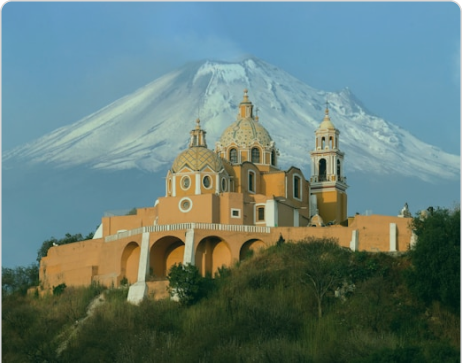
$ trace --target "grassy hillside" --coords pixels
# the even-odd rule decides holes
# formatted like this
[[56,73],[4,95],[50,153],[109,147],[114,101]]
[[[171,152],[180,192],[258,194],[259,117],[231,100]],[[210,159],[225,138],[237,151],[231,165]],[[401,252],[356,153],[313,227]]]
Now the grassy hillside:
[[[127,290],[112,289],[104,291],[104,301],[93,312],[92,316],[83,321],[88,304],[103,291],[97,286],[81,289],[66,288],[62,294],[43,298],[11,296],[3,296],[2,338],[3,362],[283,362],[460,362],[460,327],[459,316],[436,303],[426,305],[415,298],[408,289],[403,277],[410,264],[409,257],[346,251],[337,247],[336,251],[317,249],[309,243],[286,243],[265,250],[222,272],[215,280],[208,280],[205,296],[192,306],[184,306],[171,301],[144,301],[138,307],[126,303]],[[333,280],[335,284],[327,287],[322,299],[322,315],[319,314],[319,292]],[[343,296],[335,297],[334,291],[338,285],[345,287]]]

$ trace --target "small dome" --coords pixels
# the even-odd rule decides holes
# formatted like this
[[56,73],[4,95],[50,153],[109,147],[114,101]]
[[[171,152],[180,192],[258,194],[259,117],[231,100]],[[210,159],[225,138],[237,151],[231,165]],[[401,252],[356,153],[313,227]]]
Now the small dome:
[[184,151],[179,154],[174,161],[172,167],[172,171],[176,172],[180,171],[183,167],[187,166],[194,171],[199,171],[203,169],[208,165],[213,171],[218,172],[223,168],[223,163],[220,157],[216,153],[211,150],[204,147],[190,147]]
[[250,118],[245,118],[236,121],[226,128],[221,137],[220,142],[223,147],[227,147],[234,142],[238,145],[242,145],[243,144],[248,145],[252,144],[255,140],[263,146],[270,146],[272,139],[269,134],[267,130],[259,123]]
[[330,129],[334,130],[336,129],[332,122],[331,122],[329,114],[329,110],[326,106],[325,115],[325,116],[318,129]]

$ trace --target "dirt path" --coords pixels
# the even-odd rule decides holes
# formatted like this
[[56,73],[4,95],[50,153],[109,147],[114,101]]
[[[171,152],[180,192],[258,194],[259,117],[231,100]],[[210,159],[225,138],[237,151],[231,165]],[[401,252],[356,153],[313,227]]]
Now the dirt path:
[[76,335],[80,328],[83,322],[93,315],[96,308],[102,305],[105,301],[105,296],[104,292],[98,296],[93,299],[88,306],[85,317],[76,321],[75,324],[65,331],[58,336],[58,339],[66,335],[68,336],[59,346],[56,352],[58,358],[62,352],[66,349],[69,341]]

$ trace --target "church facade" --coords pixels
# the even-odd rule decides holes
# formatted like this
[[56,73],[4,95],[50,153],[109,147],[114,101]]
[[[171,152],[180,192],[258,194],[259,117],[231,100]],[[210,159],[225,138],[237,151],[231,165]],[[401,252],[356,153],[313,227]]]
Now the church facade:
[[191,131],[189,146],[176,157],[166,176],[164,197],[159,198],[153,207],[138,208],[135,215],[104,217],[92,240],[52,247],[40,263],[40,278],[42,291],[47,291],[62,283],[71,286],[89,285],[94,282],[117,287],[124,283],[130,284],[128,300],[137,303],[150,294],[158,298],[165,297],[166,277],[171,266],[177,263],[190,263],[196,265],[202,274],[214,273],[222,266],[228,266],[245,258],[250,252],[273,245],[281,238],[287,241],[297,241],[309,237],[332,237],[338,239],[340,245],[354,250],[381,251],[402,251],[408,249],[412,238],[408,218],[381,216],[347,216],[347,185],[344,170],[344,154],[340,149],[340,133],[331,122],[327,106],[324,118],[315,132],[315,148],[311,152],[311,175],[306,178],[301,169],[294,166],[285,171],[278,168],[279,152],[268,131],[262,126],[245,89],[236,120],[229,125],[215,144],[215,150],[208,149],[205,131],[201,127],[199,118]]

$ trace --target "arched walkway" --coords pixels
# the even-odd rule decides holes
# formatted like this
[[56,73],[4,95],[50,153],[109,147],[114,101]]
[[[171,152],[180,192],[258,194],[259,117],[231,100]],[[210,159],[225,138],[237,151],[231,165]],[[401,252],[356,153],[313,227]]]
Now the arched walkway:
[[263,241],[256,239],[251,239],[243,244],[240,250],[239,258],[240,262],[250,255],[254,253],[257,253],[258,251],[267,247],[265,243]]
[[138,271],[140,252],[140,246],[135,242],[130,242],[124,249],[122,254],[121,261],[121,271],[120,278],[121,280],[125,278],[127,279],[129,284],[132,284],[136,282],[138,278]]
[[203,277],[209,272],[213,277],[220,267],[225,266],[231,266],[231,252],[227,243],[219,237],[211,236],[212,237],[207,237],[201,240],[197,247],[195,255],[195,265],[196,265]]
[[184,243],[179,238],[171,236],[166,236],[155,242],[151,248],[150,253],[150,274],[155,278],[163,278],[167,276],[169,270],[174,264],[183,263],[184,251]]

